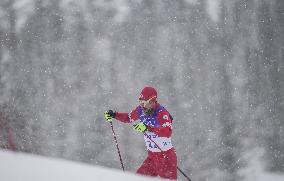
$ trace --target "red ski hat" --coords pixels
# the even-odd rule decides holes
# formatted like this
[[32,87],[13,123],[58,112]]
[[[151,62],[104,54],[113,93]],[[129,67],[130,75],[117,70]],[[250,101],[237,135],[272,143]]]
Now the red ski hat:
[[143,100],[156,99],[157,97],[157,92],[155,88],[151,87],[144,87],[140,94],[139,99]]

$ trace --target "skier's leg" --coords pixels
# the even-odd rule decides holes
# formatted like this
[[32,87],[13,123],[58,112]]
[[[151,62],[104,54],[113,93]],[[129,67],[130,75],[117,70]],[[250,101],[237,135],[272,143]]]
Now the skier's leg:
[[148,156],[137,171],[136,173],[139,174],[149,176],[157,176],[157,174],[154,167],[156,167],[152,164],[154,164],[153,159],[149,154]]
[[172,149],[164,153],[164,155],[160,157],[160,160],[158,164],[159,169],[158,170],[158,174],[161,178],[165,178],[175,180],[177,180],[177,160],[176,153],[174,149]]

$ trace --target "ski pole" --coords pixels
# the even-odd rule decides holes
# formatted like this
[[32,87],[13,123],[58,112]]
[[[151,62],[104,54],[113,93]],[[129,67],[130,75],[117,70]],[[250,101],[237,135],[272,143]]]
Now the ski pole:
[[[157,143],[151,139],[151,138],[148,134],[144,132],[144,134],[148,139],[154,143],[161,152],[163,152],[163,151]],[[177,165],[177,169],[181,172],[183,176],[187,178],[188,181],[192,181],[191,180]]]
[[118,143],[115,132],[114,131],[113,124],[111,120],[110,122],[111,126],[113,134],[113,135],[116,145],[119,157],[121,165],[123,171],[125,171],[123,163],[120,152],[119,148]]

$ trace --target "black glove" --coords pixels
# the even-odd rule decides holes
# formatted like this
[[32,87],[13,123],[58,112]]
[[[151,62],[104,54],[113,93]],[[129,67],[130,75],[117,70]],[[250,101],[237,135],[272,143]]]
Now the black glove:
[[113,110],[109,110],[105,112],[104,115],[106,120],[108,121],[112,121],[112,118],[115,118],[116,112],[113,111]]

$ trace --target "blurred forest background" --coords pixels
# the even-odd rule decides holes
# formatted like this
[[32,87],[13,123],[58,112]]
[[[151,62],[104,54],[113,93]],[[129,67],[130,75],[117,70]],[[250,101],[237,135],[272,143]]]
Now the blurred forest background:
[[[120,169],[119,160],[109,124],[104,121],[103,112],[112,109],[122,112],[128,112],[138,104],[138,97],[142,88],[147,85],[157,87],[160,103],[166,107],[174,117],[173,131],[173,143],[177,150],[179,167],[187,173],[194,181],[217,180],[235,181],[242,180],[258,163],[263,170],[284,173],[284,0],[95,0],[1,0],[0,5],[0,148],[60,158]],[[146,152],[142,135],[133,132],[131,125],[114,122],[126,170],[134,173],[146,156]]]

